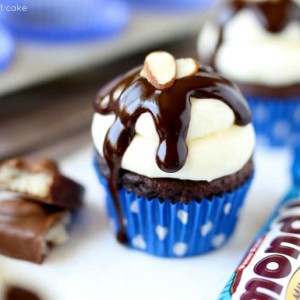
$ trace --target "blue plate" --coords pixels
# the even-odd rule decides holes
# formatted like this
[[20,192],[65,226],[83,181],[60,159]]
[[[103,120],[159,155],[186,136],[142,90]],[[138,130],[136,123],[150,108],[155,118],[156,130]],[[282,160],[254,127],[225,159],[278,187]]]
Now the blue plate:
[[128,1],[132,6],[134,8],[137,10],[144,11],[157,12],[161,11],[162,12],[185,12],[196,10],[201,10],[206,9],[215,1],[213,0],[183,0],[185,1],[179,0],[128,0]]
[[76,0],[72,1],[66,0],[9,0],[5,0],[3,5],[22,5],[26,7],[26,11],[16,12],[4,12],[2,18],[5,25],[16,35],[20,37],[34,40],[66,42],[104,38],[117,34],[123,30],[129,22],[130,16],[129,5],[122,0]]
[[14,52],[15,47],[14,42],[10,34],[7,29],[0,25],[0,71],[4,69],[8,66],[12,59]]

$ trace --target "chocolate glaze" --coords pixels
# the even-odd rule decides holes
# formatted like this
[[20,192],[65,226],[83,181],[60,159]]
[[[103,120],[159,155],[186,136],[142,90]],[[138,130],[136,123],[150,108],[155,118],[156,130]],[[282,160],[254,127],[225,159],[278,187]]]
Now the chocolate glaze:
[[17,200],[0,201],[0,254],[19,259],[30,261],[36,263],[42,263],[44,256],[43,249],[45,238],[50,228],[58,222],[64,216],[66,211],[59,208],[36,202],[22,199]]
[[22,288],[16,287],[10,287],[6,292],[5,299],[3,300],[41,300],[41,298],[32,292],[29,291]]
[[291,0],[277,0],[272,1],[268,0],[264,1],[240,0],[229,0],[223,2],[219,9],[218,20],[217,20],[220,30],[219,39],[216,47],[214,52],[210,58],[206,63],[213,66],[216,70],[216,56],[220,47],[221,47],[224,41],[224,34],[226,26],[232,17],[240,11],[244,9],[248,9],[252,11],[256,16],[258,20],[265,29],[274,34],[278,33],[285,29],[288,24],[294,21],[300,22],[300,7],[296,3]]
[[[118,196],[118,179],[123,156],[135,135],[135,124],[142,113],[150,113],[155,125],[159,138],[159,144],[156,155],[156,161],[159,168],[165,172],[172,173],[179,171],[185,163],[188,153],[186,138],[190,121],[191,107],[190,97],[194,97],[200,100],[206,98],[219,100],[227,104],[234,111],[236,124],[242,126],[248,124],[251,120],[251,114],[247,104],[236,86],[229,81],[206,68],[200,68],[194,76],[177,79],[172,87],[162,90],[155,89],[147,80],[139,75],[141,66],[101,89],[95,103],[96,111],[101,114],[115,113],[116,118],[106,135],[103,148],[104,157],[110,171],[109,185],[120,224],[118,236],[118,240],[124,243],[126,242],[126,232],[124,227],[121,208]],[[118,90],[123,92],[116,95]]]

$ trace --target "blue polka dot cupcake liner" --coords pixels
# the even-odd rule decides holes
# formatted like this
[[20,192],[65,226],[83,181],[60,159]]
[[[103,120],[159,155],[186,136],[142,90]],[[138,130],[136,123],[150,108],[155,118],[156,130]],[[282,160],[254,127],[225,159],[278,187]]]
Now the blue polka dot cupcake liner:
[[245,95],[252,111],[253,123],[260,143],[269,145],[270,146],[278,147],[285,146],[294,147],[300,144],[300,97],[281,99],[252,97]]
[[21,38],[46,42],[67,42],[107,38],[120,33],[125,29],[130,19],[130,13],[129,6],[126,1],[120,0],[76,0],[72,1],[66,0],[3,0],[3,8],[17,6],[24,7],[23,11],[14,12],[3,9],[1,18],[3,23],[10,29],[13,34]]
[[195,0],[178,1],[166,0],[142,0],[144,1],[136,0],[128,0],[128,1],[134,9],[141,11],[145,11],[156,12],[160,11],[163,12],[179,12],[197,10],[201,10],[208,9],[210,5],[215,1],[211,0],[201,0],[203,1]]
[[6,69],[11,62],[13,58],[15,47],[14,41],[11,35],[8,31],[7,29],[2,26],[0,26],[0,71],[2,71]]
[[[134,193],[121,189],[119,192],[119,197],[129,242],[129,247],[141,251],[157,256],[164,257],[187,257],[202,254],[219,248],[225,244],[233,234],[239,215],[240,210],[243,205],[246,195],[253,177],[253,176],[242,185],[232,192],[224,194],[220,196],[215,196],[210,199],[203,198],[201,202],[192,201],[188,204],[176,203],[167,200],[161,201],[157,198],[149,200],[148,198],[138,196]],[[107,179],[103,177],[96,161],[94,164],[100,181],[104,187],[106,192],[106,200],[108,217],[111,221],[116,232],[118,231],[119,223],[109,189]]]

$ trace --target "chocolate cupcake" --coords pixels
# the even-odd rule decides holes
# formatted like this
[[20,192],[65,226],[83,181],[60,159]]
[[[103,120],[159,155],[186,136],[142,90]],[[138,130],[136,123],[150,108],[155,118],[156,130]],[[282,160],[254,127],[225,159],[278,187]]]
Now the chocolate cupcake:
[[236,86],[210,69],[202,66],[192,58],[176,59],[167,52],[153,52],[147,56],[144,65],[136,68],[119,77],[101,89],[95,102],[95,113],[92,125],[92,134],[96,150],[95,166],[100,180],[106,191],[108,215],[114,221],[118,240],[133,248],[163,257],[178,257],[196,255],[218,248],[226,242],[233,232],[238,216],[253,175],[252,157],[255,140],[250,111],[246,102]]
[[296,0],[229,0],[221,3],[212,19],[207,21],[200,33],[198,41],[198,49],[201,60],[211,65],[219,72],[233,80],[237,83],[248,100],[253,112],[253,121],[257,131],[263,139],[272,145],[297,145],[300,141],[300,22],[300,2]]

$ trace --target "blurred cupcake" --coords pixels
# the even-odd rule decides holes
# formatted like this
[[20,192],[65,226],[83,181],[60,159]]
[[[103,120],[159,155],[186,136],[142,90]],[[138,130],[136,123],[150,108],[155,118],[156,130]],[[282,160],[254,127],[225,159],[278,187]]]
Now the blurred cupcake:
[[226,242],[233,232],[238,216],[238,212],[242,204],[251,181],[253,172],[252,157],[255,140],[250,111],[242,95],[232,83],[190,58],[176,59],[167,52],[153,52],[147,56],[143,67],[139,67],[116,79],[101,89],[95,103],[95,113],[92,125],[92,134],[96,150],[95,165],[101,182],[107,193],[107,204],[109,217],[114,221],[119,241],[132,247],[158,256],[177,257],[196,255],[218,248]]
[[125,28],[129,20],[129,12],[128,5],[122,0],[77,0],[73,1],[65,0],[34,0],[30,1],[24,0],[5,0],[3,2],[5,7],[13,7],[18,6],[23,8],[19,11],[15,12],[4,10],[3,22],[18,36],[25,38],[48,41],[68,41],[101,38],[107,37],[118,33]]
[[183,1],[179,0],[178,1],[170,0],[142,0],[144,1],[138,0],[128,0],[132,7],[139,10],[146,11],[152,11],[172,12],[179,11],[179,12],[192,10],[197,9],[204,9],[208,7],[213,1],[214,0],[187,0]]
[[12,60],[14,52],[14,42],[9,32],[4,27],[0,25],[0,71],[6,69],[6,68]]
[[300,19],[300,2],[291,0],[231,0],[222,2],[215,15],[201,30],[198,41],[199,58],[212,65],[219,72],[233,80],[237,83],[248,99],[252,109],[255,128],[262,138],[272,145],[295,145],[300,143]]

